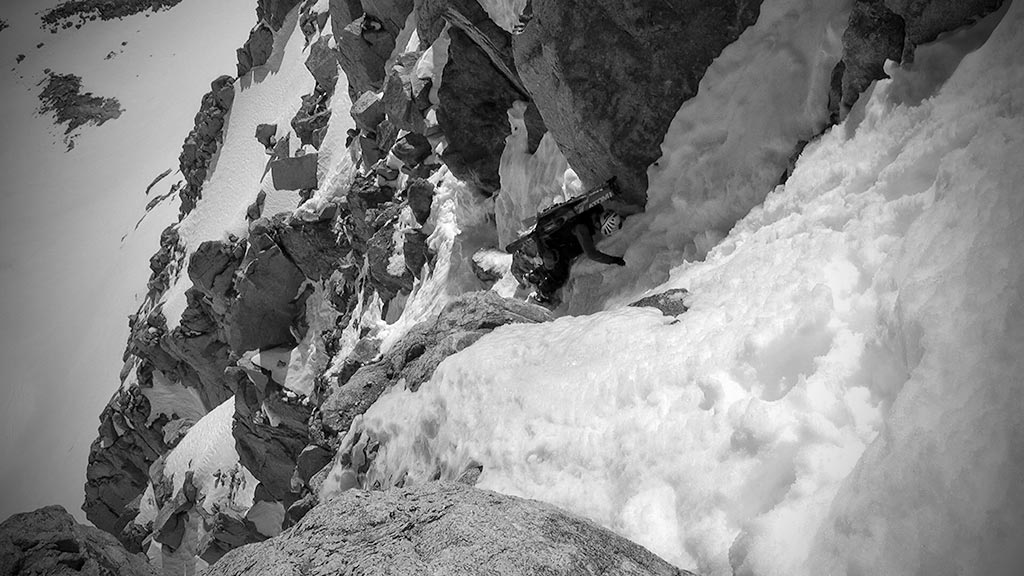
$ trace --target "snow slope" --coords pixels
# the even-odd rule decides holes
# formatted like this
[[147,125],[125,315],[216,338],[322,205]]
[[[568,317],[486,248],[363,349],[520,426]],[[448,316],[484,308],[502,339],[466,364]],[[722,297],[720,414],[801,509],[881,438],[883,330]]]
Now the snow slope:
[[[119,362],[128,333],[126,317],[135,311],[149,274],[147,259],[157,250],[159,232],[176,217],[176,199],[161,204],[136,227],[146,204],[180,178],[170,175],[145,196],[145,188],[166,168],[177,168],[177,155],[211,79],[234,71],[234,49],[243,43],[255,18],[251,0],[227,0],[215,3],[185,0],[172,10],[107,22],[95,22],[54,35],[40,30],[35,12],[58,2],[43,2],[7,2],[0,13],[12,26],[0,33],[0,102],[0,125],[5,135],[0,163],[5,182],[0,189],[0,261],[2,287],[0,361],[0,460],[4,463],[0,477],[0,517],[58,502],[81,519],[82,489],[89,445],[96,436],[97,416],[119,384]],[[87,91],[119,99],[124,115],[99,127],[83,127],[74,151],[68,152],[50,118],[34,116],[43,68],[80,75]],[[13,62],[18,53],[28,56],[20,65]],[[105,60],[110,51],[121,53]]]
[[[969,31],[953,34],[919,50],[914,64],[876,85],[844,122],[807,147],[787,185],[778,187],[699,262],[680,262],[688,253],[668,224],[690,205],[670,200],[652,168],[651,211],[633,224],[627,260],[653,269],[642,281],[577,281],[576,295],[597,294],[585,306],[627,301],[658,274],[668,278],[651,293],[681,287],[690,290],[690,311],[674,319],[650,309],[619,307],[541,325],[504,326],[444,362],[415,395],[398,389],[382,397],[357,425],[382,443],[371,479],[419,481],[458,475],[471,461],[483,464],[482,487],[548,501],[585,515],[648,547],[676,564],[706,574],[1017,574],[1024,563],[1024,457],[1024,263],[1016,252],[1024,242],[1024,112],[1024,6],[1018,2]],[[690,157],[705,132],[669,134],[665,145],[668,162]],[[706,171],[708,189],[744,184],[720,165]],[[722,147],[735,153],[748,149],[726,130]],[[641,232],[661,233],[660,240],[638,239]],[[752,93],[752,86],[732,86],[735,93]],[[791,60],[765,64],[787,68]]]

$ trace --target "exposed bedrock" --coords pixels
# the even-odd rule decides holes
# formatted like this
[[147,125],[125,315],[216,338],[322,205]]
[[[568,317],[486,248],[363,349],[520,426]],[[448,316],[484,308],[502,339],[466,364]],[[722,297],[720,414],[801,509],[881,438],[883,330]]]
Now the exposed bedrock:
[[285,19],[292,8],[299,4],[299,0],[257,0],[256,12],[258,21],[266,21],[269,26],[275,31],[280,29],[283,24]]
[[974,22],[999,8],[1004,0],[856,0],[853,6],[847,28],[843,36],[843,56],[833,72],[830,102],[830,119],[832,123],[842,120],[861,94],[875,81],[887,77],[883,67],[886,60],[897,62],[912,62],[915,46],[937,39],[940,34],[951,31]]
[[290,329],[293,320],[300,311],[298,298],[299,287],[305,279],[298,267],[286,256],[276,240],[273,228],[268,220],[262,219],[252,224],[249,239],[249,247],[236,275],[234,286],[235,295],[225,315],[224,324],[226,340],[232,349],[239,354],[251,350],[294,344],[294,338]]
[[79,574],[83,576],[157,576],[158,572],[151,566],[144,555],[129,552],[113,536],[94,527],[78,524],[66,510],[59,506],[49,506],[27,513],[15,514],[0,524],[0,574],[7,576],[54,576],[66,574]]
[[192,210],[200,198],[202,186],[208,175],[208,170],[213,158],[220,146],[225,119],[234,99],[234,79],[229,76],[221,76],[212,82],[210,92],[203,96],[200,109],[195,118],[195,127],[186,138],[179,156],[179,168],[187,183],[179,192],[181,203],[179,214],[179,221]]
[[271,573],[283,576],[345,574],[455,574],[552,575],[603,574],[607,576],[674,575],[683,576],[691,573],[674,567],[651,552],[591,522],[543,503],[504,495],[456,483],[433,483],[383,492],[348,491],[336,499],[313,509],[298,525],[278,537],[232,551],[206,573],[213,576]]
[[235,379],[235,409],[232,431],[240,461],[261,483],[275,500],[282,502],[287,507],[295,498],[292,493],[291,480],[299,455],[308,442],[307,422],[310,415],[311,407],[266,374],[232,367],[232,375]]
[[560,148],[587,187],[598,185],[614,175],[629,200],[644,204],[648,166],[661,156],[660,145],[670,124],[683,102],[695,96],[705,71],[720,52],[758,19],[761,0],[690,0],[671,2],[648,0],[533,0],[533,17],[514,41],[516,68]]
[[413,391],[430,379],[434,371],[443,359],[469,346],[498,326],[515,323],[538,323],[552,319],[550,311],[537,305],[517,300],[502,298],[491,291],[466,294],[446,306],[436,319],[417,324],[379,360],[360,368],[346,381],[338,380],[332,383],[329,394],[314,419],[323,427],[325,438],[335,438],[347,430],[354,417],[366,411],[386,389],[400,382]]
[[93,441],[88,461],[83,509],[89,521],[102,530],[118,536],[138,511],[132,504],[146,489],[149,468],[156,459],[170,448],[164,441],[163,427],[167,420],[166,416],[149,423],[151,406],[139,387],[132,386],[118,391],[109,402],[100,416],[99,436]]
[[[447,63],[443,71],[441,85],[438,90],[438,124],[449,141],[442,158],[453,174],[465,181],[474,183],[485,193],[492,194],[500,188],[498,168],[506,137],[511,133],[506,112],[516,100],[530,101],[518,75],[512,52],[512,36],[493,22],[477,2],[470,0],[425,0],[418,7],[420,33],[425,34],[427,42],[438,35],[445,22],[449,22],[450,43]],[[530,137],[538,143],[545,130],[538,114],[532,114]]]

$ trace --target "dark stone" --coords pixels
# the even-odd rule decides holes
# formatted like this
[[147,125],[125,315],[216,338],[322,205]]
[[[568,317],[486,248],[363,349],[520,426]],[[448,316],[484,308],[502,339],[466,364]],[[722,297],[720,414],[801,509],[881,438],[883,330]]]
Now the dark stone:
[[395,37],[378,26],[366,25],[368,16],[363,16],[353,21],[345,27],[334,32],[337,45],[340,64],[347,77],[350,94],[354,96],[368,91],[375,92],[381,89],[385,75],[384,65],[395,46]]
[[434,185],[427,180],[421,179],[412,179],[407,186],[407,196],[409,205],[418,223],[424,224],[430,216],[435,189]]
[[254,68],[262,66],[268,62],[273,50],[274,34],[269,26],[261,24],[253,28],[245,44],[237,50],[237,77],[241,78]]
[[329,107],[330,94],[318,85],[311,94],[305,95],[301,98],[302,104],[296,114],[291,121],[291,125],[303,145],[311,145],[315,148],[319,149],[328,128],[328,122],[331,116],[331,111]]
[[608,576],[693,576],[688,572],[674,567],[646,549],[594,523],[547,504],[482,490],[460,483],[431,483],[384,492],[349,490],[333,500],[312,509],[295,528],[275,538],[231,552],[206,572],[211,576],[224,576],[261,573],[289,576],[352,573],[427,574],[499,574],[511,576],[601,574]]
[[383,103],[380,96],[374,92],[364,92],[354,103],[351,110],[351,114],[357,127],[366,133],[374,133],[381,122],[385,117],[385,112]]
[[309,442],[307,424],[312,408],[296,396],[285,394],[281,387],[269,380],[263,387],[257,386],[240,370],[235,370],[235,410],[232,431],[240,461],[260,482],[273,499],[283,502],[286,508],[295,500],[291,485],[292,476],[300,453]]
[[270,168],[275,188],[279,190],[297,190],[313,188],[317,188],[317,172],[318,154],[310,153],[300,156],[283,158],[275,160],[270,163]]
[[429,96],[431,80],[418,78],[415,73],[415,65],[420,53],[409,53],[401,56],[388,74],[385,82],[383,104],[388,119],[399,129],[419,133],[426,132],[425,110],[430,107]]
[[329,5],[329,10],[333,33],[336,35],[355,20],[363,15],[363,10],[360,0],[330,0]]
[[304,280],[302,273],[284,254],[276,243],[266,249],[258,250],[250,246],[235,283],[236,297],[232,302],[224,318],[226,339],[232,350],[239,354],[249,350],[262,349],[295,344],[290,329],[292,321],[301,311],[295,301],[299,287]]
[[680,288],[678,289],[672,289],[665,292],[645,297],[629,305],[633,307],[652,307],[657,309],[667,316],[677,316],[686,312],[688,308],[684,303],[685,298],[690,293],[685,289]]
[[345,236],[335,229],[334,220],[329,218],[313,222],[309,222],[275,217],[274,224],[280,245],[284,252],[296,265],[304,276],[312,280],[326,279],[339,267],[343,258],[352,251]]
[[330,463],[333,457],[333,453],[329,450],[316,445],[310,445],[305,447],[299,455],[297,459],[296,471],[299,478],[303,483],[308,483],[313,476]]
[[299,0],[258,0],[256,10],[257,16],[257,20],[265,20],[274,31],[279,30],[283,24],[288,14],[299,2]]
[[66,510],[59,506],[48,506],[31,512],[12,515],[0,525],[0,574],[7,576],[73,574],[89,576],[158,576],[157,570],[151,566],[144,555],[129,552],[112,536],[94,527],[78,524]]
[[397,36],[405,26],[407,18],[413,9],[414,0],[362,0],[361,4],[366,14],[370,15],[380,22],[387,31],[394,36]]
[[309,54],[305,64],[318,85],[328,93],[333,92],[338,76],[339,62],[337,52],[329,47],[330,37],[322,36],[309,47]]
[[393,220],[380,228],[370,239],[367,246],[366,259],[370,275],[370,283],[377,291],[383,301],[387,302],[393,298],[399,293],[409,293],[412,289],[414,276],[405,268],[400,276],[394,276],[388,271],[391,258],[395,250],[394,225],[397,220]]
[[428,236],[419,230],[412,230],[405,233],[403,247],[403,254],[406,268],[415,278],[420,278],[421,272],[424,266],[429,260],[431,255],[427,243]]
[[255,137],[266,149],[272,149],[275,143],[274,141],[276,137],[277,129],[277,124],[259,124],[256,129],[255,133]]
[[[498,167],[506,139],[510,133],[507,112],[514,101],[529,99],[509,79],[496,68],[491,57],[462,29],[454,26],[448,29],[450,37],[449,58],[442,73],[441,85],[438,89],[439,104],[437,108],[437,122],[449,141],[442,158],[454,175],[465,181],[474,183],[485,193],[492,194],[500,188]],[[461,13],[474,25],[474,29],[500,54],[505,54],[511,66],[511,36],[495,24],[476,2],[460,2]]]
[[432,153],[432,149],[429,140],[424,136],[418,133],[411,132],[398,139],[391,151],[392,153],[408,167],[413,167],[419,165]]
[[515,61],[520,77],[533,97],[548,128],[587,189],[599,185],[615,175],[628,200],[640,205],[646,202],[647,168],[662,155],[660,146],[670,123],[683,102],[695,96],[701,79],[711,62],[748,27],[757,20],[761,0],[672,2],[600,0],[532,0],[533,17],[515,41]]
[[934,40],[941,34],[970,24],[999,8],[1005,0],[884,0],[887,7],[894,13],[903,18],[906,23],[906,40],[912,46],[917,46]]

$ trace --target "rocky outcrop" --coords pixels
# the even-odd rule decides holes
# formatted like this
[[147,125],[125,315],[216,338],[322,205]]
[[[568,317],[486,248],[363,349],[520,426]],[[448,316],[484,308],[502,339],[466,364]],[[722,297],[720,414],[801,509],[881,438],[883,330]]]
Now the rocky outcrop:
[[230,552],[206,573],[212,576],[270,573],[286,576],[350,573],[377,574],[393,573],[430,574],[575,575],[579,574],[684,576],[692,574],[671,565],[649,551],[589,521],[539,502],[507,496],[457,483],[434,483],[384,492],[348,491],[333,501],[314,508],[297,526],[276,538]]
[[231,368],[236,379],[235,390],[235,410],[232,431],[240,461],[261,483],[273,498],[288,507],[295,498],[292,493],[291,480],[299,455],[308,443],[307,423],[311,409],[310,405],[295,394],[287,390],[267,373],[251,369]]
[[71,515],[61,506],[49,506],[27,513],[15,514],[0,524],[0,574],[7,576],[54,576],[66,574],[80,574],[84,576],[157,576],[158,572],[150,565],[145,556],[128,552],[113,536],[96,528],[76,523]]
[[279,30],[282,26],[288,14],[299,2],[299,0],[258,0],[256,10],[257,20],[266,22],[273,31]]
[[999,8],[1004,0],[857,0],[853,6],[847,28],[843,36],[843,57],[832,73],[832,87],[829,104],[831,122],[836,123],[843,119],[861,94],[875,81],[887,77],[883,67],[886,60],[897,62],[912,61],[915,47],[935,39],[941,34],[972,23]]
[[355,416],[361,414],[387,389],[401,381],[407,389],[415,390],[432,376],[434,371],[443,359],[469,346],[498,326],[514,323],[538,323],[552,319],[551,313],[543,307],[517,300],[503,298],[492,292],[475,292],[463,296],[447,305],[436,319],[416,325],[378,361],[360,368],[346,382],[336,381],[315,418],[325,430],[325,437],[335,438],[346,431]]
[[226,116],[234,99],[234,79],[229,76],[222,76],[211,82],[211,91],[203,96],[200,109],[195,118],[195,126],[186,138],[179,156],[179,168],[187,184],[178,192],[182,203],[179,212],[179,220],[189,213],[195,206],[201,196],[202,186],[208,175],[208,169],[223,139],[222,133]]
[[314,153],[299,156],[280,158],[270,162],[269,167],[275,188],[279,190],[292,190],[315,189],[317,185],[317,169],[318,155]]
[[68,150],[74,149],[75,144],[76,130],[87,124],[99,126],[110,120],[118,118],[123,111],[119,102],[114,98],[97,96],[89,92],[82,92],[82,78],[72,74],[57,74],[47,70],[46,77],[39,83],[44,86],[39,95],[40,105],[38,112],[42,114],[53,114],[57,125],[65,125],[64,139]]
[[301,311],[297,301],[299,287],[305,279],[298,267],[286,256],[275,240],[273,228],[269,221],[261,219],[252,225],[249,240],[250,244],[234,281],[235,296],[225,314],[224,325],[226,341],[237,354],[250,350],[270,348],[281,345],[295,344],[291,329],[292,322]]
[[149,467],[171,447],[164,441],[163,427],[168,421],[165,416],[149,422],[150,404],[139,387],[126,387],[115,394],[100,416],[99,437],[92,442],[86,476],[84,511],[88,519],[98,528],[119,537],[124,529],[137,513],[130,504],[142,494],[147,484]]
[[103,0],[65,0],[54,7],[44,11],[40,17],[43,27],[53,32],[74,26],[79,29],[86,21],[118,19],[148,11],[157,11],[169,9],[181,2],[181,0],[121,0],[117,1]]
[[500,188],[498,165],[510,130],[506,112],[516,100],[529,100],[530,96],[521,86],[513,60],[511,35],[495,25],[476,1],[459,1],[453,2],[424,2],[418,12],[422,19],[420,29],[435,35],[440,18],[453,23],[448,32],[450,37],[449,54],[438,92],[437,122],[449,142],[441,158],[456,177],[477,185],[483,191],[491,195]]
[[532,0],[533,17],[514,41],[517,70],[560,148],[587,188],[603,183],[614,175],[627,198],[638,204],[646,203],[647,167],[661,156],[660,146],[669,125],[682,103],[696,95],[699,83],[710,63],[759,17],[760,0],[671,3],[650,1],[624,3],[612,0]]
[[290,124],[303,145],[309,145],[319,149],[327,130],[327,125],[332,113],[329,107],[330,99],[330,93],[317,85],[312,93],[301,97],[302,104]]
[[685,312],[689,309],[685,302],[686,298],[689,294],[688,290],[681,288],[668,290],[664,292],[645,297],[630,304],[629,306],[636,307],[652,307],[657,309],[667,316],[677,316]]
[[262,66],[268,62],[273,49],[274,39],[274,34],[269,25],[262,22],[251,30],[248,38],[243,46],[237,49],[236,53],[237,59],[237,68],[236,77],[241,78],[254,68]]

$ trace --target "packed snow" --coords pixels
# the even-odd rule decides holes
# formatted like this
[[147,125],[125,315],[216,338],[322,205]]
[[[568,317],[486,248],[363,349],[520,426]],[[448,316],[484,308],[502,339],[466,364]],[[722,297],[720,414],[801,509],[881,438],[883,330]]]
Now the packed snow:
[[[693,123],[701,103],[685,104],[666,139],[663,164],[652,168],[649,211],[628,225],[618,245],[626,249],[630,280],[584,264],[566,305],[605,309],[544,324],[504,326],[444,362],[416,394],[398,388],[383,396],[355,426],[383,444],[367,479],[387,482],[455,478],[471,463],[484,466],[478,486],[547,501],[582,514],[650,548],[675,564],[705,574],[1015,574],[1024,563],[1024,452],[1024,263],[1015,250],[1024,243],[1024,114],[1024,6],[1017,2],[969,30],[951,34],[917,51],[915,62],[877,83],[845,121],[808,145],[786,185],[777,187],[721,240],[703,230],[756,195],[785,151],[769,145],[813,127],[813,118],[799,111],[823,105],[821,93],[797,105],[758,87],[758,77],[788,73],[796,61],[819,73],[834,62],[834,37],[799,34],[803,20],[841,25],[842,9],[792,2],[766,6],[758,23],[711,68],[707,82],[729,76],[724,95],[764,98],[764,122],[727,117],[719,140],[708,137],[718,119]],[[686,287],[691,310],[677,317],[620,305],[644,293]],[[670,191],[681,180],[741,200],[735,205],[673,200]],[[729,68],[745,60],[742,49],[764,54],[748,75]],[[795,48],[767,50],[768,27]],[[747,153],[763,146],[772,151],[763,157]],[[693,171],[672,169],[693,162]]]
[[[98,416],[119,385],[120,359],[128,336],[127,316],[137,310],[149,274],[148,259],[157,249],[160,232],[177,217],[177,197],[169,198],[146,213],[146,206],[182,178],[174,172],[146,193],[155,176],[178,165],[178,156],[202,97],[215,77],[234,73],[235,49],[243,43],[256,16],[252,0],[184,0],[172,9],[108,22],[98,21],[54,34],[41,30],[38,13],[56,4],[58,0],[24,1],[3,2],[3,16],[11,25],[0,34],[4,64],[0,69],[0,124],[5,135],[0,167],[5,182],[0,192],[0,262],[3,299],[0,303],[2,384],[0,388],[0,517],[58,502],[80,520],[89,445],[97,437]],[[118,99],[124,111],[121,117],[98,127],[82,127],[70,153],[62,140],[64,126],[54,126],[52,117],[37,115],[39,83],[45,69],[82,76],[83,90]],[[14,64],[18,53],[26,54],[24,61]]]

